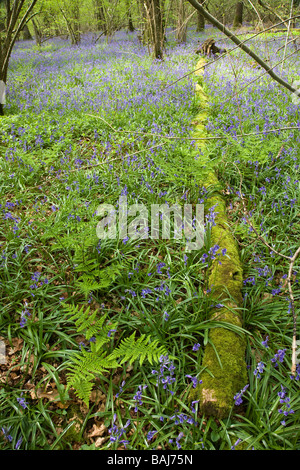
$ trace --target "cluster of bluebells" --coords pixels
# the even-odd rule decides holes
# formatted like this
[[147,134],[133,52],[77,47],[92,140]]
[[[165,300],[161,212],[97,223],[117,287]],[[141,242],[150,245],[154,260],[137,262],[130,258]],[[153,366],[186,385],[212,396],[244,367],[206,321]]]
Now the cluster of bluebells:
[[281,349],[283,350],[278,350],[276,354],[275,354],[273,358],[271,358],[271,361],[274,365],[274,367],[278,367],[278,362],[282,363],[284,360],[285,355],[286,351],[286,349]]
[[144,391],[147,387],[147,385],[139,385],[138,389],[136,393],[133,398],[134,398],[135,402],[135,406],[134,411],[137,412],[138,412],[138,406],[141,406],[143,404],[142,397],[143,389]]
[[25,306],[25,309],[21,312],[20,325],[21,328],[24,328],[27,323],[28,319],[31,315],[31,314],[27,308],[27,303]]
[[[184,433],[182,432],[180,432],[176,439],[175,438],[175,443],[178,450],[182,448],[181,443],[180,445],[180,440],[184,437]],[[169,439],[169,443],[172,444],[174,441],[173,439]]]
[[125,439],[121,439],[124,434],[126,433],[126,430],[132,421],[128,420],[124,426],[119,428],[116,424],[115,425],[117,416],[118,415],[114,414],[111,428],[107,429],[110,435],[110,442],[115,443],[120,443],[124,444],[125,448],[129,441]]
[[196,377],[194,377],[190,375],[186,375],[186,377],[190,379],[192,382],[193,388],[196,388],[198,384],[201,384],[202,382],[202,380],[198,380],[198,378]]
[[17,216],[14,215],[10,212],[5,212],[5,210],[3,210],[4,215],[3,216],[3,220],[8,220],[13,222],[13,226],[11,228],[14,235],[18,236],[17,233],[20,230],[19,225],[21,221],[21,219]]
[[[9,427],[4,427],[0,428],[2,429],[3,436],[6,441],[11,443],[13,440],[13,438],[11,434],[10,433],[11,426]],[[15,445],[14,449],[17,450],[20,448],[23,438],[21,436],[17,441]]]
[[249,384],[248,384],[234,396],[235,404],[235,405],[239,406],[238,405],[242,404],[243,400],[242,401],[242,397],[245,393],[249,386]]
[[205,216],[205,227],[211,226],[210,227],[216,226],[216,224],[215,220],[218,213],[219,212],[215,212],[216,204],[208,209],[208,213]]
[[253,373],[257,378],[261,378],[261,374],[264,372],[265,364],[263,362],[259,362]]
[[169,358],[168,355],[164,356],[163,355],[159,358],[160,366],[159,371],[155,370],[152,370],[152,375],[156,375],[157,381],[156,385],[162,384],[163,388],[163,389],[169,391],[173,396],[174,392],[168,388],[171,384],[175,382],[176,379],[173,377],[174,373],[175,367],[173,363]]
[[27,408],[28,402],[26,402],[24,396],[23,398],[23,393],[21,393],[21,396],[17,398],[17,401],[22,408],[25,409]]
[[[44,285],[48,285],[49,281],[47,278],[44,278],[44,280],[40,280],[41,274],[41,273],[37,271],[31,276],[31,280],[35,282],[34,283],[30,285],[30,289],[33,290],[38,289],[38,288],[43,286]],[[36,295],[32,292],[31,291],[31,296],[33,297]]]
[[[196,426],[197,424],[197,423],[193,417],[188,415],[185,413],[175,413],[174,415],[169,418],[172,420],[174,420],[174,424],[177,425],[184,424],[182,423],[186,422],[189,424]],[[195,403],[196,402],[193,402],[193,406]],[[193,408],[194,410],[194,405]]]
[[[220,251],[220,246],[217,244],[215,245],[209,249],[208,253],[204,253],[201,258],[201,262],[203,263],[207,263],[216,259],[217,256],[225,256],[228,249],[224,248]],[[219,259],[219,264],[221,264],[221,262]]]
[[291,407],[290,401],[290,397],[286,396],[286,388],[281,385],[281,390],[282,391],[278,392],[279,400],[280,404],[285,405],[279,409],[278,412],[284,416],[283,421],[282,419],[281,423],[284,427],[286,424],[285,418],[289,415],[294,413],[294,411]]

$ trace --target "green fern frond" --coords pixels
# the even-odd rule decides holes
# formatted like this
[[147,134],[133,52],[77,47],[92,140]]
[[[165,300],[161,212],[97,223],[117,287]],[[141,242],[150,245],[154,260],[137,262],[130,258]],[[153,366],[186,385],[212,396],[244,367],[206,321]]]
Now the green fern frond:
[[108,312],[100,316],[98,311],[91,312],[90,306],[69,305],[65,304],[64,309],[70,320],[74,321],[77,331],[80,333],[84,332],[86,339],[93,338],[89,351],[84,349],[73,354],[70,359],[70,365],[67,371],[67,384],[68,388],[74,388],[76,395],[88,405],[90,395],[95,377],[102,375],[110,369],[118,368],[125,362],[132,363],[138,359],[141,365],[147,359],[151,364],[159,361],[160,356],[169,354],[163,346],[160,346],[158,340],[151,340],[151,337],[143,334],[137,340],[134,333],[127,338],[123,339],[117,348],[110,354],[101,348],[110,341],[109,331],[117,329],[117,322],[108,322]]
[[105,344],[109,342],[110,341],[109,332],[112,330],[116,330],[118,325],[117,322],[111,323],[113,324],[108,324],[101,327],[101,330],[99,330],[99,324],[98,322],[86,331],[86,338],[90,338],[95,337],[95,343],[91,343],[91,349],[97,351]]
[[120,359],[120,365],[128,361],[131,365],[135,360],[139,359],[140,365],[147,359],[151,364],[154,362],[158,362],[160,357],[164,355],[168,354],[166,349],[162,346],[159,346],[159,341],[155,340],[151,342],[151,337],[144,334],[137,339],[135,337],[135,331],[132,335],[122,341],[118,347],[113,352],[110,357],[113,359]]
[[67,315],[70,315],[69,320],[74,322],[78,333],[85,332],[85,336],[88,340],[92,337],[96,336],[96,342],[98,346],[101,341],[101,346],[110,340],[108,336],[110,330],[117,328],[117,322],[111,323],[104,325],[109,313],[102,314],[101,318],[97,318],[99,311],[97,310],[90,314],[90,307],[83,307],[79,308],[79,306],[71,305],[66,304],[64,307]]
[[88,408],[89,405],[89,398],[90,398],[93,386],[93,382],[92,381],[82,380],[77,380],[79,381],[73,383],[73,386],[75,395],[85,403]]
[[[115,264],[102,269],[97,268],[93,270],[92,269],[95,265],[94,261],[91,263],[87,262],[83,267],[82,263],[82,269],[85,269],[84,274],[78,278],[76,284],[82,294],[87,298],[89,294],[93,291],[101,290],[106,289],[114,282],[116,278],[120,273],[122,266],[118,264]],[[76,269],[80,270],[79,269],[78,265]]]
[[73,388],[77,396],[83,400],[88,405],[90,395],[95,377],[100,375],[112,368],[118,367],[117,361],[106,356],[105,350],[101,353],[97,352],[89,352],[84,350],[79,353],[74,354],[71,359],[71,364],[68,369],[67,376],[67,388]]
[[81,352],[73,355],[71,359],[72,363],[68,369],[67,376],[68,386],[73,386],[78,381],[90,380],[95,378],[95,375],[99,375],[105,372],[109,369],[113,368],[118,367],[117,361],[107,356],[105,351],[100,352],[93,352],[82,350]]
[[85,297],[87,299],[90,293],[94,291],[101,290],[107,288],[110,284],[109,279],[105,282],[98,282],[93,278],[87,275],[84,275],[75,283],[79,290]]

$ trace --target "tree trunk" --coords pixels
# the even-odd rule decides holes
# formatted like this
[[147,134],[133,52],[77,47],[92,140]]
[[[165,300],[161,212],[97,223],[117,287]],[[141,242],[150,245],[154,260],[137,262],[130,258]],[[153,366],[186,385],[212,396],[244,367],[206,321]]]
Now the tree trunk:
[[[4,82],[4,83],[6,87],[7,80],[8,66],[8,62],[4,63],[5,61],[5,52],[3,49],[1,55],[1,48],[0,51],[0,82]],[[0,116],[4,116],[4,103],[0,103]]]
[[72,22],[71,29],[71,44],[73,45],[77,45],[79,44],[81,40],[80,27],[80,16],[79,5],[76,1],[72,9],[72,17],[71,24]]
[[103,0],[95,0],[94,2],[95,14],[97,26],[97,29],[100,31],[104,31],[105,35],[106,33],[108,28],[107,27],[105,14],[104,7],[102,1]]
[[34,33],[36,44],[39,48],[41,46],[42,40],[42,35],[38,26],[38,25],[34,19],[32,19],[32,24],[34,29]]
[[23,32],[23,40],[31,40],[33,39],[28,27],[28,25],[26,24],[23,29],[22,34]]
[[148,43],[150,39],[150,25],[147,16],[147,10],[146,5],[143,0],[139,0],[140,14],[141,19],[140,28],[140,33],[138,37],[143,44],[148,44]]
[[145,4],[147,12],[147,18],[150,28],[150,36],[153,54],[154,58],[161,60],[163,59],[163,48],[164,38],[162,22],[162,15],[160,3],[160,0],[146,0]]
[[238,1],[236,5],[236,10],[234,19],[233,24],[233,28],[237,28],[241,26],[242,26],[243,18],[243,3],[242,1]]
[[135,31],[134,25],[133,25],[131,9],[131,5],[129,0],[126,0],[126,6],[128,17],[128,31],[132,32]]
[[[24,6],[24,2],[20,0],[14,0],[13,4],[9,0],[5,0],[5,24],[1,23],[0,36],[0,81],[3,81],[6,85],[7,79],[7,74],[10,57],[15,43],[19,34],[23,30],[30,15],[37,1],[38,0],[31,0],[26,9],[22,11],[22,7]],[[0,103],[0,115],[4,115],[3,103]]]
[[205,19],[203,15],[199,12],[197,12],[197,27],[196,31],[199,32],[204,31],[205,27]]
[[187,24],[186,20],[185,7],[184,0],[179,0],[178,10],[177,15],[177,20],[176,37],[177,43],[184,43],[186,42],[187,30]]

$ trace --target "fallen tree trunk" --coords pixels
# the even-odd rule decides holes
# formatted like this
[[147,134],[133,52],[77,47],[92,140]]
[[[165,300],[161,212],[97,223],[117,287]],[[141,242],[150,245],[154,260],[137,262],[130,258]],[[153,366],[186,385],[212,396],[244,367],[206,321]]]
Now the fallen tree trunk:
[[[206,345],[202,365],[204,371],[201,376],[202,383],[191,392],[190,399],[195,400],[200,399],[200,409],[202,413],[220,418],[227,417],[234,403],[234,396],[247,384],[247,378],[245,358],[246,341],[242,326],[242,318],[241,309],[243,301],[241,291],[243,283],[243,272],[237,245],[228,227],[225,201],[220,191],[220,185],[214,171],[212,169],[199,184],[214,191],[205,204],[206,213],[213,207],[216,214],[215,224],[211,229],[211,246],[218,245],[222,249],[226,248],[226,255],[222,260],[222,265],[217,258],[211,266],[209,274],[209,287],[212,291],[215,302],[218,306],[212,313],[211,318],[217,325],[210,330],[208,344]],[[197,73],[199,80],[196,89],[196,93],[199,97],[202,109],[199,115],[195,119],[197,125],[193,134],[194,138],[202,137],[205,132],[206,106],[206,99],[201,84],[204,58],[197,63]]]

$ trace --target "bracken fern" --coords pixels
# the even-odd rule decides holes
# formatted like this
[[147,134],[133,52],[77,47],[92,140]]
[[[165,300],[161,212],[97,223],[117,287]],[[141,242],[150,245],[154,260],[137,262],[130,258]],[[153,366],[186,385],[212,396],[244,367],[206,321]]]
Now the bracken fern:
[[111,340],[109,332],[116,331],[117,326],[117,322],[110,322],[107,313],[98,318],[99,313],[97,310],[91,313],[90,307],[70,305],[65,304],[64,307],[70,321],[74,321],[78,333],[84,333],[87,340],[94,339],[90,343],[90,350],[83,349],[79,352],[73,354],[70,359],[70,364],[67,374],[67,387],[75,389],[75,393],[88,407],[90,395],[93,387],[95,377],[100,376],[109,370],[116,368],[127,362],[131,364],[135,361],[139,359],[140,366],[146,360],[151,363],[159,361],[160,356],[168,354],[165,348],[159,345],[158,340],[151,341],[151,337],[144,334],[136,339],[136,332],[127,338],[123,339],[111,354],[103,347]]

